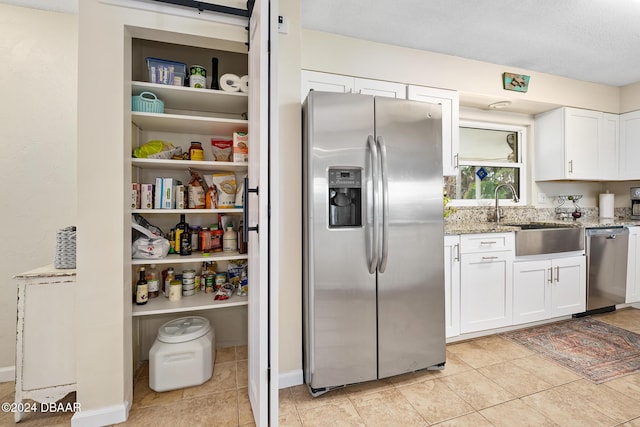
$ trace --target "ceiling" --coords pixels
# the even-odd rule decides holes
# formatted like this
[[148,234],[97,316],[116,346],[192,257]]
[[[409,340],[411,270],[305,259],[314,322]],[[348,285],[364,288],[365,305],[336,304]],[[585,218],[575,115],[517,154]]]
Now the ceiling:
[[614,86],[621,86],[640,81],[640,0],[418,0],[302,0],[302,27],[367,40],[435,52],[492,63]]

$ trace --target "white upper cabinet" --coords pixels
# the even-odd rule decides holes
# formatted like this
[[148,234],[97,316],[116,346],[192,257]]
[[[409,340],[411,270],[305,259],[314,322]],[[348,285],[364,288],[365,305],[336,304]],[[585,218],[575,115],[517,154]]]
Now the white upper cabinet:
[[535,116],[535,181],[558,180],[618,180],[618,154],[619,140],[617,120],[617,115],[595,111],[564,107]]
[[459,96],[457,91],[409,85],[408,90],[408,99],[431,103],[442,104],[442,135],[443,175],[448,176],[457,176],[458,168],[459,134]]
[[345,93],[358,93],[370,95],[390,97],[401,99],[406,99],[406,85],[398,83],[375,80],[364,79],[347,76],[304,70],[301,71],[301,82],[302,86],[301,95],[303,102],[310,90]]
[[638,162],[640,154],[640,111],[635,111],[620,115],[620,179],[627,180],[640,180],[640,162]]
[[364,79],[354,78],[354,92],[357,93],[378,96],[388,97],[400,99],[406,99],[406,85],[398,83]]
[[306,99],[307,94],[312,90],[328,92],[349,93],[354,91],[354,77],[324,73],[302,70],[301,75],[301,82],[302,88],[301,92],[302,102]]

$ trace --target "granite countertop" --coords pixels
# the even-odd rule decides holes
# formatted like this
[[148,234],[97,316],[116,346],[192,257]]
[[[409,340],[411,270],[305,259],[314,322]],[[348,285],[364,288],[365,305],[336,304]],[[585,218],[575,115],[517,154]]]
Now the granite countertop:
[[554,227],[560,226],[582,228],[598,228],[609,227],[632,226],[640,226],[640,221],[627,219],[599,219],[588,219],[572,221],[552,220],[539,221],[535,220],[531,221],[524,221],[517,223],[507,221],[499,223],[482,221],[471,221],[462,224],[460,223],[447,224],[445,221],[445,234],[449,235],[483,233],[495,233],[519,231],[521,228],[516,224],[539,224],[543,225],[547,224]]

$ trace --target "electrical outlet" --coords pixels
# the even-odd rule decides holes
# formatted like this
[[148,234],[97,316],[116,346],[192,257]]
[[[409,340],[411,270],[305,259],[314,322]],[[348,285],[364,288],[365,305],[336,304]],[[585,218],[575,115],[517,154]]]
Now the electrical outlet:
[[537,196],[537,203],[541,204],[546,203],[547,199],[547,197],[545,193],[540,192]]

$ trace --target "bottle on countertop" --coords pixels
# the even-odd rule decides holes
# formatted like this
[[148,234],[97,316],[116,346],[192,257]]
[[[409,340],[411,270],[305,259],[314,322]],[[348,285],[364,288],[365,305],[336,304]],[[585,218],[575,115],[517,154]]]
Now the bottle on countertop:
[[149,268],[146,271],[145,278],[147,282],[148,286],[148,297],[153,298],[158,297],[159,293],[160,284],[160,280],[156,268],[155,264],[151,264]]
[[148,301],[148,284],[145,278],[145,268],[141,266],[139,273],[139,278],[137,282],[135,287],[136,291],[136,305],[145,305]]
[[234,252],[238,250],[237,243],[237,232],[233,228],[233,224],[229,223],[226,228],[223,235],[223,252]]

